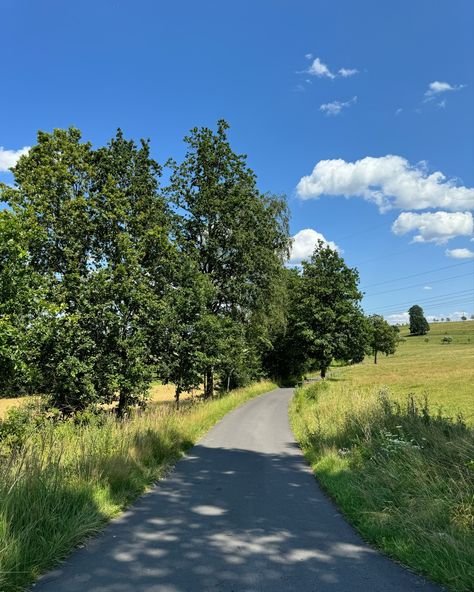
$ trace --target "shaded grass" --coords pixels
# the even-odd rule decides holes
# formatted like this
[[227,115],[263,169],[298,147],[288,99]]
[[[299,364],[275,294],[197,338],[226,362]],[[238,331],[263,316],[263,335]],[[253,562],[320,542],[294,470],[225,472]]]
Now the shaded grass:
[[468,591],[474,588],[474,431],[459,419],[447,418],[430,410],[426,401],[418,402],[410,396],[402,403],[390,398],[386,389],[378,393],[371,389],[356,386],[349,381],[317,383],[297,391],[290,408],[291,421],[295,434],[319,481],[365,538],[408,566],[453,590]]
[[58,423],[51,422],[27,436],[22,445],[14,450],[4,449],[0,461],[0,590],[7,592],[22,590],[39,575],[69,553],[78,544],[101,529],[106,521],[120,513],[128,504],[164,474],[166,470],[214,424],[228,412],[244,402],[275,387],[272,383],[262,382],[208,402],[188,402],[178,413],[169,405],[158,405],[145,412],[137,412],[123,422],[104,412],[95,417],[87,416],[80,426],[72,420]]

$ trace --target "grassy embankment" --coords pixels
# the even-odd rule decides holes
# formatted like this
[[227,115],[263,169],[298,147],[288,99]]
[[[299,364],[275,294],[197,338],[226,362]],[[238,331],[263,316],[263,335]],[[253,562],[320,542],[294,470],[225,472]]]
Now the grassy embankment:
[[[34,429],[24,437],[21,446],[14,452],[4,448],[0,460],[0,591],[7,592],[21,590],[41,573],[65,556],[79,543],[102,528],[105,522],[119,513],[154,482],[161,477],[168,468],[214,424],[230,411],[244,402],[275,387],[273,383],[263,382],[208,402],[198,402],[186,405],[177,413],[171,405],[152,405],[148,411],[135,414],[130,420],[118,421],[112,415],[84,416],[82,426],[72,421],[58,422],[45,421],[41,429]],[[170,398],[159,389],[161,397]]]
[[[474,591],[474,322],[433,324],[427,341],[422,337],[407,337],[393,357],[380,357],[377,366],[369,358],[361,365],[334,369],[331,379],[299,390],[293,400],[290,413],[294,431],[320,483],[365,538],[408,566],[453,590]],[[452,344],[441,344],[445,332],[453,338]],[[457,418],[457,413],[463,413],[464,419]]]

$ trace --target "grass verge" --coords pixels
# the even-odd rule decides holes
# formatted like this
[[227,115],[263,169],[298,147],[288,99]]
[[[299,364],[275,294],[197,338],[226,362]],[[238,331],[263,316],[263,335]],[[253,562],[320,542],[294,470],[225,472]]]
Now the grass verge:
[[420,403],[409,396],[403,404],[391,399],[386,391],[354,390],[343,383],[325,381],[297,390],[289,409],[293,430],[320,483],[364,538],[406,565],[453,590],[466,592],[473,590],[474,573],[474,431],[462,421],[431,414],[426,401]]
[[0,591],[11,592],[22,590],[42,573],[68,554],[74,547],[102,528],[105,522],[119,513],[163,474],[189,448],[224,415],[246,401],[276,387],[271,382],[262,382],[208,402],[194,402],[177,412],[169,405],[155,406],[124,421],[119,421],[109,414],[87,415],[64,422],[47,421],[21,439],[21,446],[16,441],[8,447],[4,446],[0,459]]

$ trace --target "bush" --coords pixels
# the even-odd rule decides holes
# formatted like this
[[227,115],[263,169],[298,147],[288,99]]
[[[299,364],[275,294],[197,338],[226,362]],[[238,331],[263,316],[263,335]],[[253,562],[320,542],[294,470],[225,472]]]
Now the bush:
[[442,338],[441,343],[446,344],[452,343],[453,339],[451,336],[447,335],[446,335]]

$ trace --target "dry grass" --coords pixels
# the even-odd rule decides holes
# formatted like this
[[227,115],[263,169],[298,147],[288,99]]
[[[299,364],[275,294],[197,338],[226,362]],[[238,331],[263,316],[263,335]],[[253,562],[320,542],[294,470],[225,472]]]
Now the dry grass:
[[20,397],[16,398],[0,398],[0,419],[3,418],[8,410],[14,407],[18,407],[27,401],[31,400],[31,397]]
[[[169,403],[174,403],[175,387],[171,384],[166,384],[166,385],[156,382],[151,385],[149,396],[149,403],[152,407],[154,404]],[[7,411],[13,407],[17,407],[27,402],[32,400],[32,397],[20,397],[16,398],[0,398],[0,419],[4,418]],[[202,389],[196,389],[188,393],[182,393],[180,399],[183,401],[191,400],[202,393]],[[111,408],[113,405],[107,405],[106,408]]]

